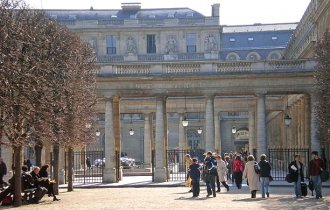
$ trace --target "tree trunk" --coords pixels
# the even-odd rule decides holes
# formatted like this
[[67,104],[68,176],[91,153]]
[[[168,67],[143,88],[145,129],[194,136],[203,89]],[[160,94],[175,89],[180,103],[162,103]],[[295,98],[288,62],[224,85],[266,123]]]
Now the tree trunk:
[[57,195],[59,194],[59,146],[60,145],[57,144],[53,145],[53,162],[51,159],[51,161],[53,164],[53,174],[54,178],[56,181],[55,185],[54,186],[54,194]]
[[74,160],[73,155],[73,150],[70,146],[68,150],[68,192],[73,191],[73,158]]
[[21,188],[21,175],[22,157],[22,146],[18,146],[20,147],[13,147],[14,153],[14,186],[14,206],[17,207],[22,205]]
[[36,144],[34,149],[35,149],[36,162],[36,166],[42,167],[41,166],[42,157],[42,153],[43,145],[42,144],[38,145],[40,144]]

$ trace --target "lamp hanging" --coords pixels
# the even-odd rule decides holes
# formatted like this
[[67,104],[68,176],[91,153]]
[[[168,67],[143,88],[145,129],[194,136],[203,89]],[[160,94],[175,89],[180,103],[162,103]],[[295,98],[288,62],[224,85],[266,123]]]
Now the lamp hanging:
[[96,134],[97,137],[99,137],[101,133],[100,132],[98,129],[95,134]]
[[288,104],[289,98],[289,94],[287,97],[287,112],[284,118],[284,122],[286,126],[290,126],[290,125],[292,121],[292,119],[288,113],[289,105]]
[[183,121],[182,120],[182,125],[185,127],[187,127],[189,123],[186,117],[186,95],[185,97],[185,111],[184,116],[185,114]]
[[132,114],[130,115],[131,121],[130,120],[131,128],[129,131],[129,135],[132,136],[133,136],[135,132],[134,131],[132,124]]

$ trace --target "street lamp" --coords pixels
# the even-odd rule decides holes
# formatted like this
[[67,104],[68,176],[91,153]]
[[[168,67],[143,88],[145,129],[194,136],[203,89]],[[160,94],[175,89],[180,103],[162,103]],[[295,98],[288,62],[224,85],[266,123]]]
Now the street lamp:
[[199,127],[197,131],[199,133],[197,134],[202,134],[202,132],[203,132],[201,128]]
[[132,113],[130,116],[131,120],[130,125],[131,123],[131,129],[129,131],[129,135],[132,136],[134,135],[134,132],[132,124]]
[[231,130],[233,135],[234,134],[235,134],[237,130],[235,126],[233,126]]
[[286,126],[289,126],[291,123],[292,119],[287,113],[284,119],[284,122]]
[[95,134],[96,134],[97,137],[99,137],[101,133],[98,129]]
[[185,116],[182,122],[183,127],[187,127],[189,123],[186,117],[186,95],[185,97]]

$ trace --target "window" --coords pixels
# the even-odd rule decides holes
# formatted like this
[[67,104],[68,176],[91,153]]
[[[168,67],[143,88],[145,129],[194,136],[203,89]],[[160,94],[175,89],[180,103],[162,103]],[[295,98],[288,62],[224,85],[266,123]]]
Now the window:
[[107,53],[108,54],[116,54],[116,40],[115,36],[111,35],[110,35],[106,37],[106,43],[107,49],[106,47]]
[[196,33],[187,33],[186,36],[186,42],[187,52],[190,53],[195,53],[197,51],[196,46]]
[[273,40],[277,40],[279,38],[277,36],[273,36],[272,39]]
[[148,54],[152,53],[156,53],[156,44],[155,35],[153,34],[148,34],[147,37],[147,52]]
[[234,38],[230,38],[229,41],[231,42],[235,42],[237,40]]
[[253,41],[255,39],[253,37],[249,37],[248,40],[249,41]]

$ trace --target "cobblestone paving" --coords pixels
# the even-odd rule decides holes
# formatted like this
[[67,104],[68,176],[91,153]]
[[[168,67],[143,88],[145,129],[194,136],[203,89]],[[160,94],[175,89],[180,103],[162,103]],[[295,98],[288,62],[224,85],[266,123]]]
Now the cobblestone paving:
[[273,187],[271,190],[271,197],[267,199],[262,199],[260,193],[257,195],[257,199],[253,199],[249,198],[249,190],[245,186],[241,191],[233,188],[228,192],[224,192],[218,193],[216,198],[206,198],[206,189],[203,185],[199,198],[192,198],[192,194],[187,192],[188,188],[182,187],[154,188],[110,188],[88,189],[77,189],[73,192],[66,192],[62,190],[60,195],[61,201],[54,202],[48,197],[43,198],[40,204],[23,206],[16,209],[50,210],[65,209],[72,210],[70,209],[108,210],[174,210],[193,210],[201,209],[205,210],[226,209],[234,210],[265,209],[273,210],[277,209],[281,210],[288,209],[306,209],[311,210],[324,209],[330,209],[330,193],[330,188],[324,189],[324,199],[317,200],[309,194],[306,198],[300,199],[293,198],[293,188],[287,187]]

